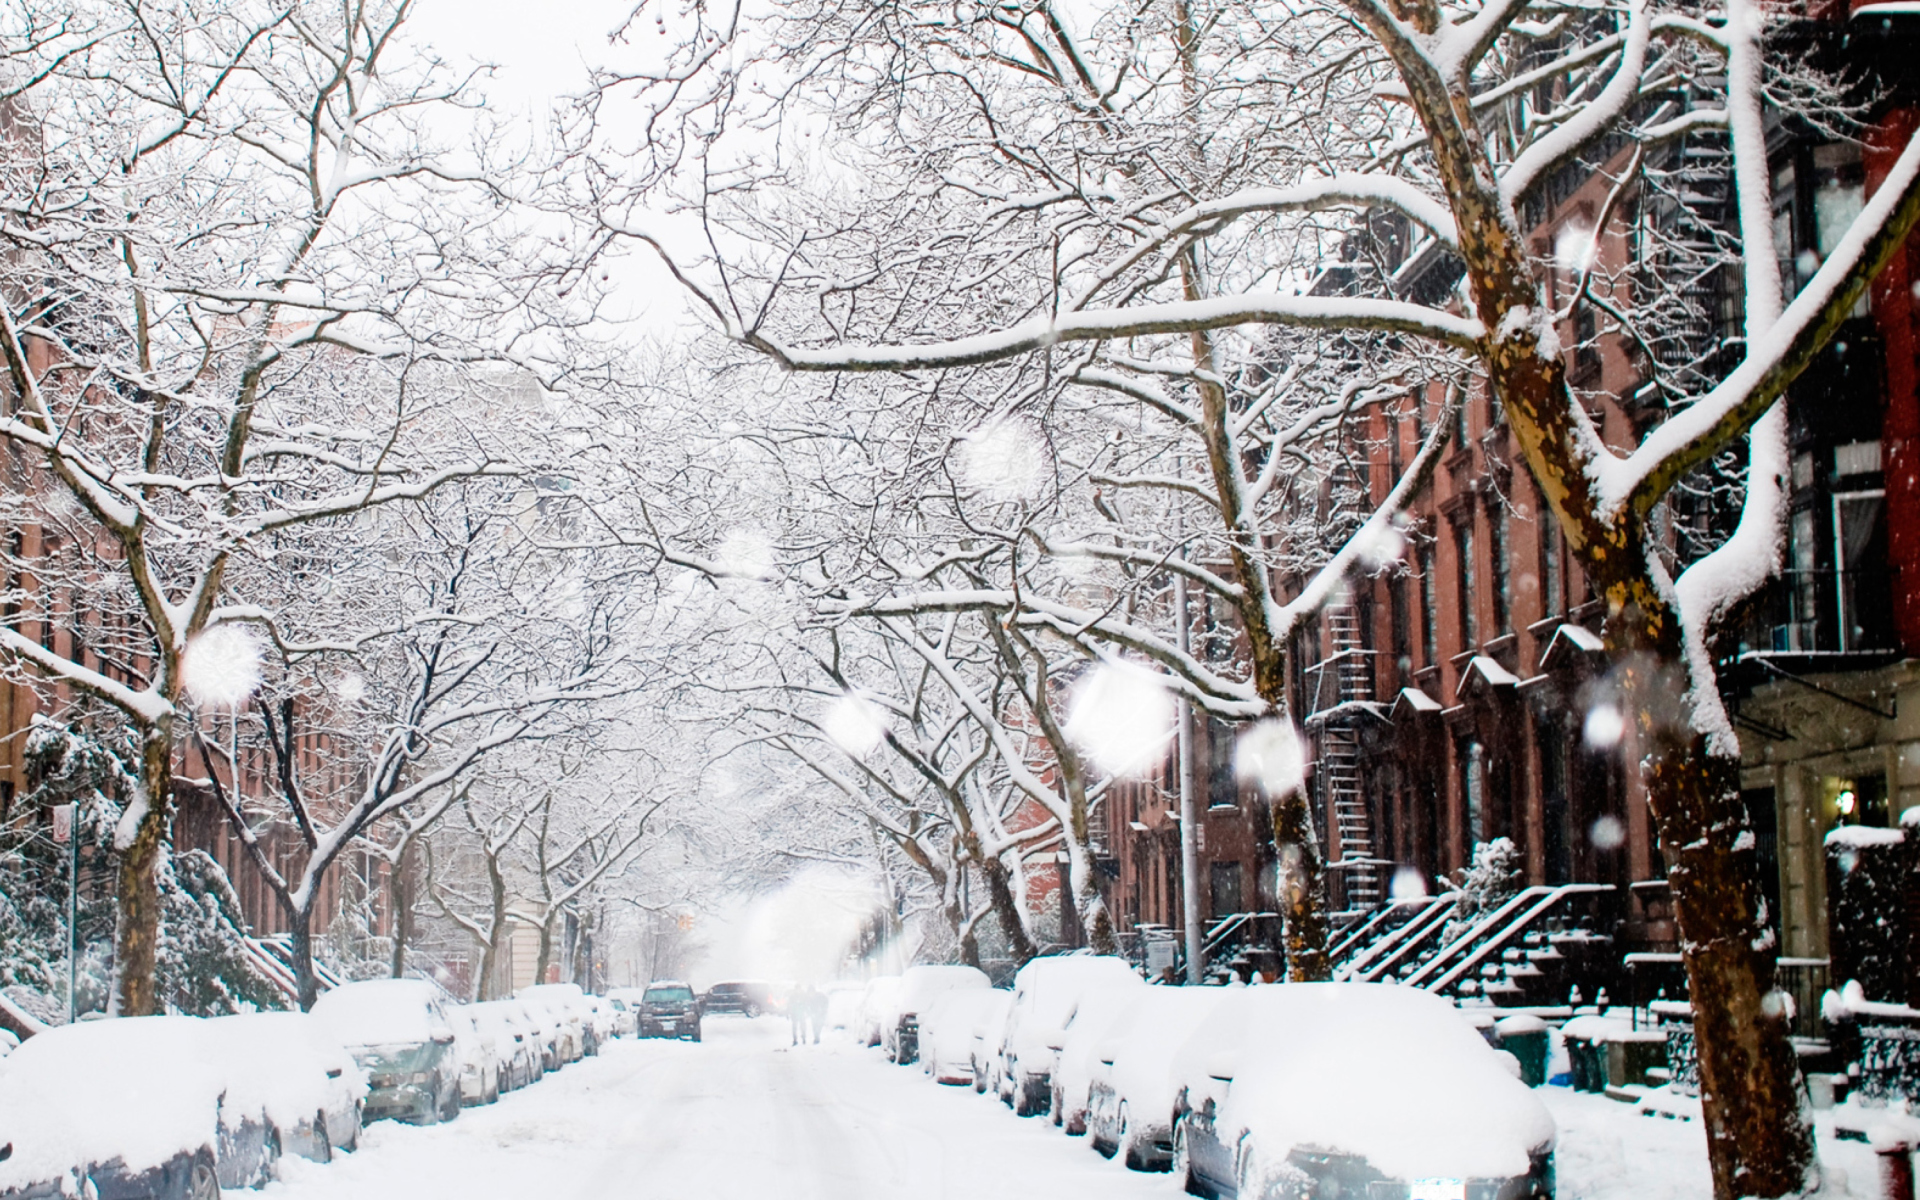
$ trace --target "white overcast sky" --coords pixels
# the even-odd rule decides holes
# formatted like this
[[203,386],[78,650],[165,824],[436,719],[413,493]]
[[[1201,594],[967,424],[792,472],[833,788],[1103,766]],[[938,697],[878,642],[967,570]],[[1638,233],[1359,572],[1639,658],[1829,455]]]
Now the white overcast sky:
[[543,108],[553,97],[578,90],[584,82],[587,64],[607,58],[607,36],[634,6],[633,0],[419,0],[412,23],[417,38],[434,46],[451,61],[475,60],[496,63],[499,68],[486,90],[499,107],[524,111],[530,106]]
[[[633,58],[633,51],[609,48],[608,35],[633,10],[636,0],[420,0],[409,23],[415,39],[433,48],[453,66],[493,63],[494,73],[480,84],[493,110],[539,120],[557,98],[583,90],[590,65]],[[683,293],[650,252],[638,250],[612,265],[615,293],[610,311],[635,320],[641,329],[687,328],[691,318]]]

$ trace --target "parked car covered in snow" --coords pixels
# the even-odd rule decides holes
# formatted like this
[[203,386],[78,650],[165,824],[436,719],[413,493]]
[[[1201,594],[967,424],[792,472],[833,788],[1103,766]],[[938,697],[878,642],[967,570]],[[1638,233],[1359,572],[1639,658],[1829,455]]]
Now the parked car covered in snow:
[[1010,997],[1004,990],[966,988],[947,991],[934,997],[919,1014],[919,1055],[925,1072],[938,1083],[971,1085],[975,1082],[974,1049],[976,1030],[982,1018],[997,1004]]
[[1131,975],[1132,982],[1086,989],[1054,1044],[1057,1056],[1051,1083],[1050,1112],[1055,1123],[1072,1136],[1086,1133],[1090,1087],[1099,1062],[1098,1053],[1112,1032],[1128,1018],[1150,989],[1144,981]]
[[280,1150],[319,1162],[331,1161],[334,1149],[350,1150],[357,1146],[368,1085],[366,1073],[325,1025],[310,1014],[297,1012],[266,1012],[214,1018],[206,1022],[206,1031],[230,1084],[223,1102],[230,1107],[262,1109]]
[[552,1030],[554,1057],[550,1064],[550,1070],[578,1060],[584,1055],[588,1021],[583,1008],[579,1003],[580,991],[575,984],[548,984],[523,987],[516,990],[515,997],[536,1011]]
[[1410,1195],[1416,1180],[1426,1193],[1486,1200],[1547,1200],[1553,1196],[1555,1123],[1542,1102],[1446,1000],[1417,989],[1378,984],[1287,984],[1235,991],[1181,1048],[1174,1061],[1180,1087],[1174,1114],[1173,1170],[1192,1194],[1252,1200],[1298,1200],[1303,1197]]
[[641,997],[638,1013],[638,1036],[645,1038],[671,1037],[696,1042],[701,1041],[701,1011],[699,1001],[690,985],[678,980],[658,980],[648,985]]
[[611,1011],[614,1037],[631,1036],[637,1032],[637,1013],[640,995],[633,989],[620,989],[609,993],[602,999]]
[[847,980],[825,984],[822,989],[827,999],[824,1027],[830,1030],[845,1030],[851,1032],[858,1023],[865,994],[865,985]]
[[1087,1132],[1092,1146],[1105,1156],[1119,1155],[1130,1169],[1163,1172],[1170,1166],[1173,1148],[1171,1118],[1178,1090],[1174,1072],[1174,1056],[1233,991],[1217,987],[1147,987],[1126,1017],[1112,1028],[1096,1050],[1088,1094]]
[[392,1118],[419,1123],[432,1123],[457,1117],[461,1106],[461,1062],[455,1035],[435,986],[420,980],[391,979],[348,983],[324,993],[311,1011],[344,1046],[369,1076],[369,1091],[364,1110],[366,1119]]
[[510,1091],[526,1086],[538,1077],[542,1071],[541,1052],[536,1029],[525,1017],[519,1006],[513,1002],[487,1001],[468,1006],[473,1023],[492,1034],[502,1091]]
[[762,981],[717,981],[701,997],[702,1012],[706,1015],[727,1014],[755,1017],[774,1011],[772,984]]
[[1012,1009],[1013,997],[1011,990],[995,989],[991,994],[984,1010],[976,1019],[972,1033],[971,1051],[975,1091],[979,1093],[992,1092],[999,1096],[1002,1065],[1001,1048],[1004,1042],[1006,1026]]
[[897,991],[901,985],[901,976],[879,976],[868,981],[861,995],[857,1019],[853,1028],[855,1040],[861,1044],[871,1046],[880,1044],[886,1022],[894,1011]]
[[241,1097],[226,1101],[238,1081],[228,1073],[233,1055],[207,1031],[208,1021],[189,1017],[159,1016],[83,1022],[38,1033],[9,1055],[0,1078],[0,1198],[19,1200],[88,1195],[103,1200],[212,1200],[222,1188],[257,1187],[270,1177],[277,1149],[264,1111]]
[[1119,957],[1075,954],[1034,958],[1015,977],[1012,1002],[999,1052],[1000,1064],[999,1096],[1021,1116],[1048,1112],[1052,1104],[1053,1072],[1065,1029],[1089,991],[1138,987],[1141,981],[1134,969]]
[[924,1008],[940,995],[955,990],[985,991],[991,988],[991,981],[985,973],[974,967],[961,965],[916,965],[906,970],[894,995],[882,1029],[882,1045],[890,1061],[906,1065],[917,1061],[919,1050],[919,1018]]
[[450,1005],[445,1009],[455,1036],[455,1045],[460,1057],[461,1073],[461,1098],[463,1105],[491,1104],[498,1100],[502,1087],[497,1036],[491,1025],[484,1025],[468,1006]]

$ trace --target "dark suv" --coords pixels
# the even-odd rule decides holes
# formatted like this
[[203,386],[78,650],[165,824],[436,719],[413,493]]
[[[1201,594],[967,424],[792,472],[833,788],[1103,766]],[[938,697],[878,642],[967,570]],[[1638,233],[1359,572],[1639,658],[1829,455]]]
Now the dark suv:
[[648,985],[639,1004],[636,1031],[641,1038],[671,1037],[696,1042],[701,1040],[701,1005],[690,986],[681,981],[656,981]]
[[708,1015],[719,1013],[737,1014],[749,1017],[757,1017],[774,1009],[771,984],[757,981],[727,981],[714,984],[702,998],[702,1012]]

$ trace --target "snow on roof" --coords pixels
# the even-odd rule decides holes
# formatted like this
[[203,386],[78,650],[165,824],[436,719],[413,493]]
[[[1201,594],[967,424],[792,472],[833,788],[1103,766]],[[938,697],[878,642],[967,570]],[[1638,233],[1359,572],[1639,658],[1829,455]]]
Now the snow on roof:
[[1192,1085],[1198,1074],[1231,1073],[1220,1126],[1230,1145],[1237,1130],[1249,1135],[1264,1163],[1277,1166],[1297,1146],[1359,1155],[1393,1178],[1503,1178],[1527,1173],[1532,1152],[1552,1146],[1556,1127],[1546,1108],[1447,1001],[1418,989],[1378,984],[1289,984],[1236,991],[1180,1053],[1175,1069]]
[[1130,1112],[1146,1114],[1170,1114],[1179,1086],[1173,1067],[1180,1048],[1210,1018],[1231,992],[1223,987],[1147,987],[1129,1025],[1115,1031],[1101,1050],[1112,1055],[1111,1078],[1116,1094],[1128,1103]]
[[1424,713],[1442,711],[1443,705],[1419,688],[1405,687],[1400,691],[1397,703],[1403,703],[1415,711]]
[[1826,835],[1825,844],[1831,846],[1844,846],[1854,848],[1897,845],[1904,841],[1903,830],[1879,827],[1854,825],[1843,825],[1835,828]]
[[1082,999],[1090,992],[1147,986],[1139,975],[1123,958],[1077,954],[1037,957],[1021,968],[1014,981],[1015,1008],[1009,1019],[1009,1039],[1016,1057],[1045,1055],[1072,1018]]
[[1466,671],[1463,675],[1469,675],[1476,672],[1486,679],[1488,683],[1497,686],[1518,686],[1521,681],[1518,677],[1489,656],[1476,654],[1469,663]]
[[1595,1015],[1572,1018],[1562,1026],[1563,1037],[1598,1043],[1665,1042],[1666,1036],[1663,1031],[1649,1026],[1635,1028],[1631,1021],[1625,1019]]

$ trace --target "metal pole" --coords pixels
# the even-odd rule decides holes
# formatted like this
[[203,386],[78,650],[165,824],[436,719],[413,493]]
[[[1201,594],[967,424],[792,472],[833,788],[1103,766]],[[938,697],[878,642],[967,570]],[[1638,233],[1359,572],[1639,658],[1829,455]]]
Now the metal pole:
[[[1192,712],[1188,701],[1182,698],[1177,707],[1177,774],[1181,824],[1182,895],[1185,936],[1187,982],[1195,986],[1201,982],[1204,968],[1199,884],[1198,819],[1191,778],[1193,749]],[[1183,656],[1190,652],[1187,595],[1184,577],[1176,572],[1173,577],[1177,644]]]
[[77,1020],[77,961],[79,949],[79,939],[77,925],[77,877],[79,862],[80,805],[76,800],[73,806],[68,832],[70,860],[68,911],[69,941],[67,993],[67,1021],[70,1026]]

